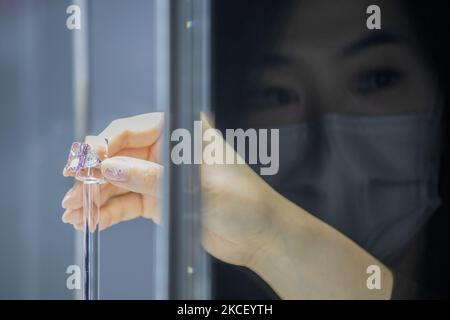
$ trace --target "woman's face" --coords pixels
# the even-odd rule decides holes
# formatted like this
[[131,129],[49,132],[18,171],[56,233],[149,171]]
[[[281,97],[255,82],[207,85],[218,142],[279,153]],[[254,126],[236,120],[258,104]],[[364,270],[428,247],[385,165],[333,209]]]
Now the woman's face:
[[422,54],[418,40],[401,1],[386,0],[377,2],[381,9],[381,30],[368,30],[366,26],[367,15],[365,10],[373,2],[362,0],[304,0],[293,3],[284,19],[271,49],[264,52],[263,63],[254,66],[247,82],[249,113],[245,122],[253,126],[278,125],[302,122],[312,117],[330,113],[364,116],[396,115],[418,113],[430,110],[437,104],[438,92],[436,81]]

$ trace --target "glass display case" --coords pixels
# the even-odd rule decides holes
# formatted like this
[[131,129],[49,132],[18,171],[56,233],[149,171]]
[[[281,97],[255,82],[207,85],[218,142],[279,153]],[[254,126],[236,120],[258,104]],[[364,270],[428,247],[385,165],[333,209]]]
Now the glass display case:
[[[121,1],[0,1],[1,48],[0,52],[2,124],[2,166],[10,168],[4,173],[9,184],[1,191],[2,214],[0,251],[3,257],[0,267],[0,297],[24,299],[82,299],[83,289],[68,286],[75,266],[83,266],[83,233],[61,222],[61,199],[74,181],[61,175],[71,142],[83,140],[86,135],[97,135],[114,119],[158,111],[166,112],[166,132],[175,126],[188,127],[205,111],[210,110],[209,61],[209,1],[134,0],[124,6]],[[158,231],[153,222],[134,220],[101,232],[99,251],[100,299],[144,299],[178,297],[195,298],[209,298],[209,277],[207,256],[201,248],[198,230],[200,223],[200,195],[198,167],[171,167],[168,157],[163,159],[167,172],[162,199],[164,222]]]
[[449,296],[450,280],[447,270],[450,265],[446,245],[449,241],[448,108],[448,79],[450,46],[444,36],[450,29],[446,15],[450,4],[441,0],[430,6],[421,1],[305,0],[0,0],[0,163],[5,179],[0,188],[0,299],[147,299],[151,300],[244,299],[417,299]]

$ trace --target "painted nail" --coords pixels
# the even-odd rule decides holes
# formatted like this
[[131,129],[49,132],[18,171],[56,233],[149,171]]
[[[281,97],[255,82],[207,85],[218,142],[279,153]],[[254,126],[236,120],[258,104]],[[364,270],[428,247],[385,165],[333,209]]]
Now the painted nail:
[[127,165],[125,161],[119,158],[114,158],[116,159],[111,158],[113,159],[108,159],[103,162],[102,167],[102,173],[105,177],[107,179],[112,181],[123,182],[127,181],[128,179],[128,170]]

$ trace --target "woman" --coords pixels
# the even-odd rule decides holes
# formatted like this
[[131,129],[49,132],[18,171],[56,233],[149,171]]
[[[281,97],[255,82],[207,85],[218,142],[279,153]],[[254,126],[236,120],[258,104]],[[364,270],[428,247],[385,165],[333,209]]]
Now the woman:
[[[382,299],[422,296],[425,291],[415,281],[425,254],[414,244],[443,200],[438,191],[442,129],[440,123],[444,111],[445,91],[427,56],[423,40],[413,26],[411,9],[404,1],[378,1],[382,14],[382,30],[373,31],[366,28],[366,9],[372,2],[352,0],[346,2],[305,0],[301,1],[257,1],[237,6],[227,1],[217,7],[218,114],[219,128],[280,128],[280,169],[278,175],[260,177],[248,166],[222,165],[202,166],[203,208],[203,245],[210,254],[224,262],[249,268],[261,277],[283,299]],[[142,216],[158,221],[158,184],[163,171],[158,157],[163,115],[154,113],[114,121],[99,136],[110,140],[109,153],[114,156],[102,163],[102,172],[109,181],[102,193],[102,229],[122,221]],[[77,184],[62,201],[66,210],[63,219],[79,228],[81,223],[81,187]],[[380,271],[377,289],[368,289],[368,272],[374,266]],[[87,137],[87,141],[95,145],[95,137]],[[221,20],[231,12],[234,19]],[[414,256],[407,253],[412,245]],[[238,7],[242,20],[235,12]]]

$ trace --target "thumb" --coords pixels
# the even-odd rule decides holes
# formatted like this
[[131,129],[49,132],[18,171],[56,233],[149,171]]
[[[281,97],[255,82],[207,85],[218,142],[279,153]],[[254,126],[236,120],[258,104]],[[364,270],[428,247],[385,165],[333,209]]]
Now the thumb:
[[160,185],[163,171],[163,167],[157,163],[130,157],[119,156],[105,159],[101,165],[101,171],[106,180],[112,184],[133,192],[159,197]]

